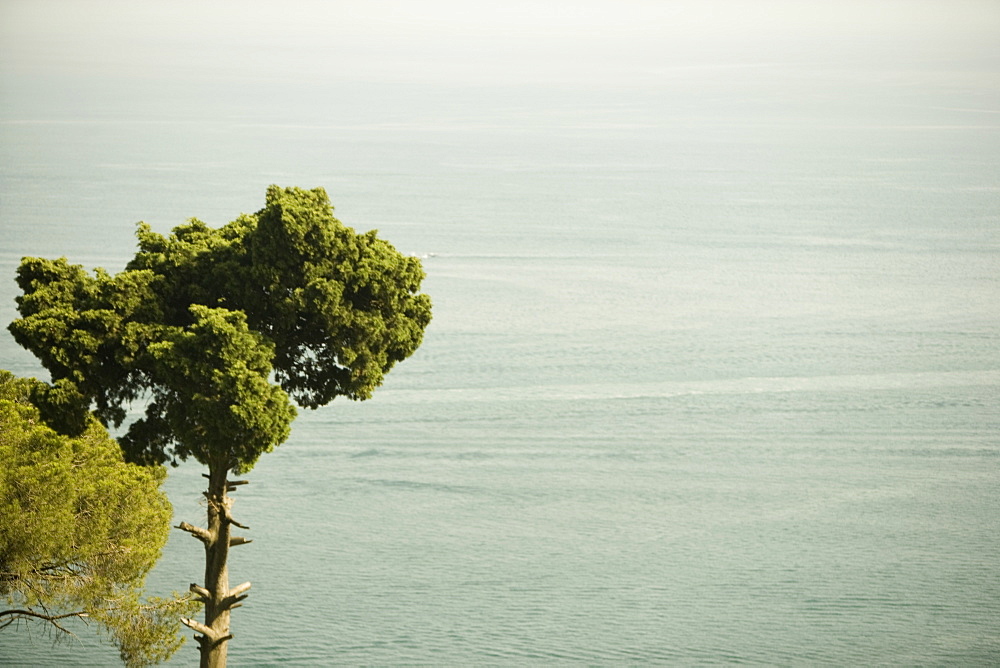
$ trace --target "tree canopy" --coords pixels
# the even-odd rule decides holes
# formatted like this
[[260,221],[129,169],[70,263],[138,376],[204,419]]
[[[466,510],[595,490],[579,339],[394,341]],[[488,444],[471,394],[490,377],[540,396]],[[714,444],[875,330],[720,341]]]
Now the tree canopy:
[[164,599],[140,600],[144,580],[166,543],[172,510],[160,486],[166,474],[162,467],[144,467],[124,462],[117,444],[96,420],[90,419],[78,438],[63,437],[44,425],[28,397],[35,382],[0,370],[0,598],[9,608],[0,610],[0,629],[16,623],[41,622],[66,633],[65,620],[74,617],[96,620],[118,646],[123,660],[130,666],[148,665],[169,657],[184,642],[179,633],[179,614],[192,607],[182,601]]
[[46,419],[64,432],[81,433],[90,407],[104,424],[122,425],[130,403],[145,399],[145,415],[132,423],[120,440],[129,460],[148,463],[176,462],[191,457],[206,465],[218,464],[238,472],[249,471],[260,456],[287,438],[295,412],[292,401],[313,409],[341,396],[356,400],[367,399],[393,366],[417,350],[430,317],[430,299],[417,291],[424,276],[419,260],[399,253],[373,231],[360,234],[336,220],[325,190],[269,187],[263,209],[215,229],[194,218],[165,237],[140,222],[137,233],[139,250],[125,270],[115,275],[99,270],[93,275],[64,259],[24,258],[18,272],[20,318],[9,327],[18,343],[36,354],[51,375],[52,384],[39,389],[36,399]]

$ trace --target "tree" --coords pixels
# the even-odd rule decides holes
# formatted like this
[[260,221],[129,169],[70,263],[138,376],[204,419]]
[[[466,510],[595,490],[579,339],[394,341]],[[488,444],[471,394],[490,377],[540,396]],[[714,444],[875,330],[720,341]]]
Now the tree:
[[71,633],[62,623],[69,618],[95,619],[119,648],[123,661],[130,666],[144,666],[169,658],[185,640],[179,634],[179,614],[191,613],[193,605],[180,598],[139,601],[145,576],[159,557],[169,531],[172,509],[160,486],[165,477],[164,467],[146,467],[126,463],[116,442],[96,420],[90,419],[78,439],[61,436],[41,423],[37,409],[28,401],[34,382],[0,370],[0,596],[10,608],[0,610],[0,629],[18,622],[44,622],[59,633]]
[[130,461],[153,464],[194,459],[208,468],[207,526],[178,525],[204,544],[206,552],[205,583],[189,588],[205,606],[205,621],[183,620],[197,632],[202,666],[224,666],[230,633],[230,612],[245,599],[249,583],[229,589],[227,564],[229,548],[250,541],[232,534],[232,527],[245,528],[232,517],[230,492],[244,482],[227,476],[249,472],[259,457],[287,439],[297,404],[314,409],[342,396],[354,400],[368,399],[392,367],[416,351],[430,318],[430,299],[418,291],[424,275],[418,259],[402,255],[373,231],[359,235],[336,219],[325,191],[270,186],[262,209],[215,230],[195,218],[175,229],[168,239],[139,223],[139,251],[123,272],[114,275],[98,270],[93,276],[64,260],[24,259],[18,271],[20,315],[9,327],[18,343],[32,351],[49,371],[53,381],[35,393],[45,419],[68,434],[83,429],[88,408],[106,424],[122,425],[129,406],[142,399],[145,411],[118,440]]

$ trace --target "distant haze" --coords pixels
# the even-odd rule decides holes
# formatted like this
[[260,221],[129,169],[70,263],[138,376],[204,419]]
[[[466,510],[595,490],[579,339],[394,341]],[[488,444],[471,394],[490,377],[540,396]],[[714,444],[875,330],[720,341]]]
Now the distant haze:
[[997,67],[1000,3],[990,0],[867,2],[828,2],[724,0],[670,2],[637,0],[465,2],[442,0],[403,2],[397,0],[264,2],[176,1],[165,2],[36,0],[4,0],[0,5],[0,61],[5,95],[10,95],[11,76],[114,75],[209,81],[233,77],[321,77],[330,80],[497,84],[521,82],[652,83],[690,67],[737,67],[799,64],[816,67],[842,66],[859,70],[892,68],[994,71]]

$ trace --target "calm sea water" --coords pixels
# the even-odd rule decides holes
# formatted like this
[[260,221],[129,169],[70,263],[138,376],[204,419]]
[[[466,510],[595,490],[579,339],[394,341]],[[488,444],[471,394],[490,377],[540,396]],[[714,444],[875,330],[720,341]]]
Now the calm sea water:
[[[377,228],[402,251],[423,256],[436,315],[421,350],[395,370],[374,400],[302,413],[288,442],[263,459],[236,495],[236,517],[252,527],[253,544],[233,551],[232,581],[252,580],[251,598],[233,616],[232,665],[619,665],[668,664],[988,665],[1000,662],[1000,372],[1000,135],[994,117],[924,104],[790,108],[764,98],[732,109],[706,98],[617,97],[533,91],[496,100],[425,98],[412,91],[413,105],[381,106],[377,94],[338,109],[310,99],[291,118],[275,109],[141,113],[133,106],[75,116],[10,112],[0,126],[1,319],[15,318],[13,272],[21,255],[66,256],[79,263],[119,270],[134,251],[133,223],[144,219],[162,232],[194,215],[216,226],[261,206],[266,184],[326,186],[343,221],[359,229]],[[114,666],[117,654],[83,629],[78,641],[51,647],[45,636],[3,632],[0,665]],[[203,570],[199,545],[178,530],[148,583],[153,593],[186,588]],[[192,463],[174,471],[167,486],[179,520],[199,521],[200,469]],[[0,340],[2,365],[19,374],[39,373],[34,361],[5,334]],[[170,665],[198,665],[190,641]]]

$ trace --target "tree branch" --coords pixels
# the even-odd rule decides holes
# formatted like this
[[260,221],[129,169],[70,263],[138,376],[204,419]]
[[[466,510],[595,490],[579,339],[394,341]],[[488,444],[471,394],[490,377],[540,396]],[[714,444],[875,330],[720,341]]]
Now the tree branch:
[[195,636],[196,640],[201,644],[208,642],[212,646],[231,639],[234,637],[230,632],[225,635],[221,635],[210,627],[195,620],[181,617],[180,619],[181,623],[202,635],[200,636]]
[[249,484],[250,480],[239,480],[231,481],[227,480],[226,482],[227,488],[227,492],[235,491],[235,488],[238,486]]
[[245,530],[249,530],[249,527],[238,522],[228,515],[228,511],[227,513],[226,520],[231,524],[237,527]]
[[237,607],[242,607],[242,601],[248,598],[249,594],[243,594],[245,595],[235,597],[231,596],[227,596],[223,601],[222,605],[222,609],[227,609],[231,610]]
[[230,547],[234,546],[247,544],[252,542],[252,539],[248,539],[244,537],[238,536],[234,536],[230,538]]
[[207,589],[200,586],[192,582],[189,587],[189,591],[195,594],[199,601],[203,603],[207,603],[211,598],[211,593]]
[[232,589],[222,600],[220,607],[221,610],[231,609],[241,604],[248,596],[245,592],[251,588],[251,582],[246,582]]
[[206,544],[210,542],[211,536],[207,530],[190,524],[186,522],[182,522],[175,528],[188,532]]
[[252,583],[248,581],[241,584],[233,588],[229,591],[229,595],[234,596],[238,596],[242,594],[248,590],[252,587]]
[[69,635],[75,636],[75,634],[58,623],[59,620],[76,617],[83,619],[89,617],[88,613],[81,611],[56,615],[50,615],[30,610],[22,609],[10,609],[0,611],[0,618],[7,617],[11,617],[5,622],[1,624],[0,628],[5,627],[17,619],[26,617],[40,619],[49,622],[52,626]]
[[195,620],[189,618],[181,617],[180,619],[181,623],[204,636],[213,643],[217,641],[218,634],[211,628]]

